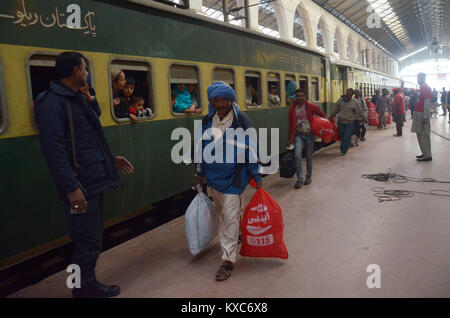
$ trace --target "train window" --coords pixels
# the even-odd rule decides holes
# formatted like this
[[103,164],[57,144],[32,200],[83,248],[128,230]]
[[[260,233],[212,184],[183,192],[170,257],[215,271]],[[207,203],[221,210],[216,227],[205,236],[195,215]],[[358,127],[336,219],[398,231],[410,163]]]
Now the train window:
[[222,82],[226,83],[232,87],[233,89],[235,88],[234,83],[234,71],[231,69],[219,68],[215,68],[213,72],[213,82]]
[[311,80],[311,100],[314,101],[320,101],[320,96],[319,79],[316,77],[312,77]]
[[152,69],[150,64],[146,61],[132,60],[121,60],[117,59],[110,62],[110,85],[112,94],[111,105],[113,118],[118,122],[122,122],[131,120],[135,121],[147,119],[154,117],[155,111],[154,97],[152,83]]
[[200,91],[200,77],[198,67],[193,65],[172,64],[170,68],[169,75],[171,110],[175,115],[186,114],[201,114],[202,110]]
[[3,73],[3,69],[1,61],[0,62],[0,135],[1,135],[6,132],[8,124],[8,117],[6,101],[5,91]]
[[296,80],[296,76],[292,74],[286,74],[285,77],[285,84],[286,98],[286,102],[288,105],[292,103],[294,101],[295,97],[295,91],[297,88]]
[[268,73],[267,82],[268,80],[268,102],[269,106],[273,107],[277,107],[281,106],[280,83],[280,75],[277,73]]
[[300,76],[299,81],[299,88],[304,89],[306,93],[306,97],[308,101],[309,99],[309,91],[308,78],[305,76]]
[[29,86],[31,90],[30,94],[31,98],[31,106],[33,107],[37,97],[39,94],[49,89],[49,85],[51,81],[56,79],[54,72],[56,62],[57,54],[32,54],[28,59],[27,63],[27,67]]
[[262,105],[262,93],[261,80],[261,76],[259,72],[252,71],[248,71],[245,73],[246,95],[246,105],[248,108],[261,107]]
[[[50,82],[53,80],[56,80],[55,70],[56,60],[59,54],[55,52],[49,53],[34,53],[30,55],[27,59],[26,63],[27,67],[27,74],[29,86],[29,95],[31,99],[30,102],[30,109],[33,110],[36,99],[39,94],[49,89]],[[88,58],[87,68],[90,75],[92,73],[91,64]],[[89,82],[91,77],[89,75]]]

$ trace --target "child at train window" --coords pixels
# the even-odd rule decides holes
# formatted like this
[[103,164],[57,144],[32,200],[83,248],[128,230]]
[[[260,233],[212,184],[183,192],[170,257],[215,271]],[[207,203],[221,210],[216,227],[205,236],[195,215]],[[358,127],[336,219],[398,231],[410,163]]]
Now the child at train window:
[[123,88],[120,92],[119,94],[120,102],[118,106],[114,109],[116,117],[119,118],[129,118],[131,119],[129,115],[129,110],[131,98],[134,92],[135,82],[134,78],[128,77],[127,78]]
[[277,93],[277,86],[275,85],[271,85],[269,91],[268,99],[269,105],[269,106],[273,107],[277,107],[281,105],[281,101],[280,98]]
[[173,111],[179,113],[196,113],[200,114],[201,113],[201,109],[196,109],[196,105],[192,103],[192,100],[191,95],[189,91],[184,83],[180,83],[175,87],[174,92],[176,95],[176,101],[174,106],[173,107]]
[[129,110],[130,118],[133,122],[137,122],[137,117],[148,117],[152,116],[152,110],[149,108],[144,108],[144,105],[145,101],[143,97],[138,96],[135,96],[131,97]]

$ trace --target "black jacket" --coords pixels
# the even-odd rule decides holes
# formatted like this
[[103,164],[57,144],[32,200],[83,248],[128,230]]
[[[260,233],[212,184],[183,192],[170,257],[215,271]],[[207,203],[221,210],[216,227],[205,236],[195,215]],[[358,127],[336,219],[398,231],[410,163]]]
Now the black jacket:
[[[67,194],[81,187],[87,197],[121,185],[121,181],[117,170],[114,164],[114,156],[111,152],[105,138],[99,118],[100,109],[96,100],[90,103],[80,92],[75,92],[56,81],[51,81],[49,90],[39,95],[36,101],[35,116],[39,131],[39,139],[42,152],[47,162],[48,167],[54,179],[60,200],[67,202]],[[69,125],[69,119],[65,100],[70,103],[72,109],[75,135],[76,153],[76,158],[79,165],[78,178],[74,177],[74,165],[72,151],[72,143]]]

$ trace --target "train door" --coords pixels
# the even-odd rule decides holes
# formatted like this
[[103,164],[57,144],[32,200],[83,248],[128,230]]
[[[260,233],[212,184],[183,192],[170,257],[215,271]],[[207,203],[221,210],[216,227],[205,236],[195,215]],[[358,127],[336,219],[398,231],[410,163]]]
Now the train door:
[[338,67],[339,77],[341,83],[340,88],[339,96],[343,96],[346,91],[348,87],[347,78],[347,68],[345,67]]

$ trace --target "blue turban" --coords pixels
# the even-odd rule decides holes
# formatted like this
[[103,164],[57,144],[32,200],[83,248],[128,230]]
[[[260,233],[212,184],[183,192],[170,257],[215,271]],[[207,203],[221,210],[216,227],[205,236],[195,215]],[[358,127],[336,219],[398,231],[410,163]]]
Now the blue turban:
[[232,101],[233,103],[236,99],[236,96],[235,92],[231,86],[223,82],[215,82],[208,87],[207,92],[208,100],[219,97],[228,99]]
[[233,105],[236,99],[236,95],[235,92],[231,86],[223,82],[215,82],[208,87],[207,92],[208,100],[210,101],[209,104],[208,117],[212,117],[215,113],[215,110],[211,102],[212,98],[218,98],[218,97],[227,99],[231,100],[231,101]]

